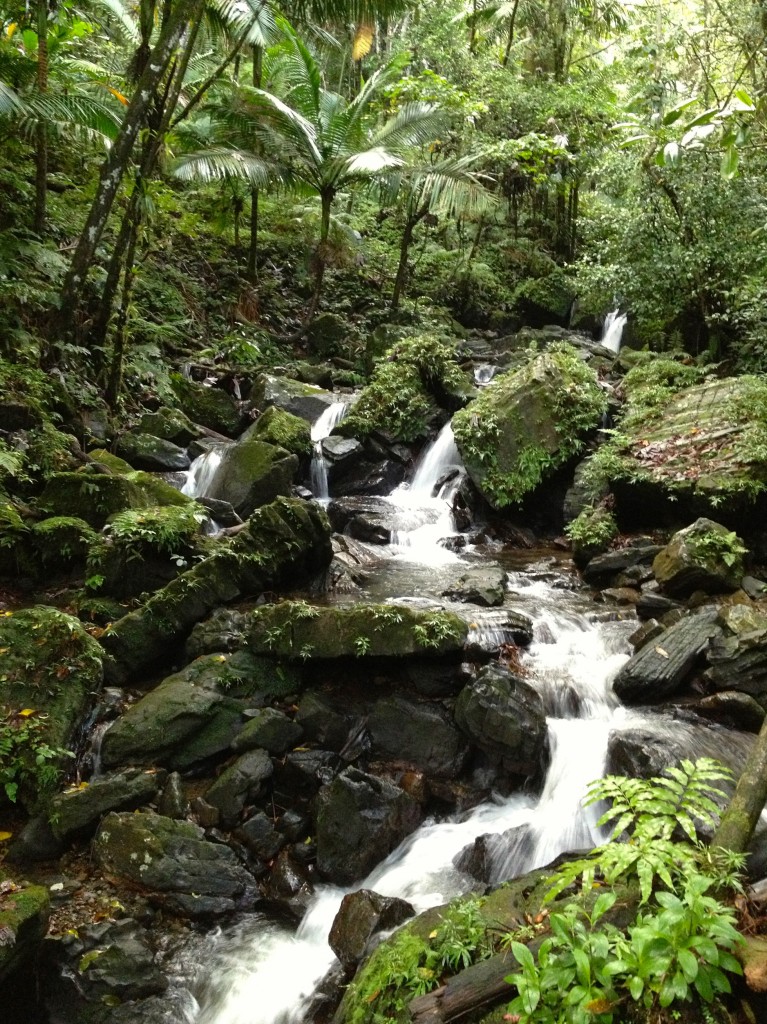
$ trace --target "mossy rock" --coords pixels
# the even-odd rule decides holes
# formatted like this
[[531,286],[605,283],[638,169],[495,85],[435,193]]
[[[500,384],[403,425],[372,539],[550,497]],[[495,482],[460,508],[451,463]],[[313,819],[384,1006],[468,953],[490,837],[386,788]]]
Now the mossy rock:
[[454,416],[453,426],[458,446],[471,479],[492,507],[498,509],[518,502],[582,449],[588,437],[598,426],[606,407],[606,400],[595,375],[584,363],[571,345],[553,346],[521,368],[496,377],[475,401]]
[[48,891],[44,886],[30,885],[11,889],[0,896],[0,973],[1,984],[20,968],[33,961],[39,946],[46,934],[50,909],[50,899]]
[[314,422],[337,398],[333,393],[320,387],[290,378],[266,374],[262,374],[256,379],[249,396],[249,401],[256,408],[263,410],[270,406],[275,406],[310,423]]
[[200,429],[180,410],[164,407],[154,412],[145,413],[141,418],[138,427],[139,431],[171,442],[183,448],[189,445],[191,441],[200,436]]
[[116,444],[117,452],[136,469],[158,472],[172,472],[183,471],[189,468],[190,460],[185,450],[173,442],[148,433],[128,432],[121,435]]
[[[0,705],[9,722],[22,726],[22,720],[13,716],[30,709],[40,717],[28,716],[38,723],[34,743],[45,743],[55,750],[68,748],[76,729],[91,705],[94,693],[100,689],[103,677],[102,650],[78,620],[56,609],[41,605],[0,616],[0,649],[3,653],[0,674]],[[40,771],[34,760],[34,748],[28,743],[21,756],[27,764],[20,793],[24,802],[32,807],[42,794],[39,790],[56,781],[54,773]],[[56,759],[44,766],[55,767]]]
[[112,473],[108,474],[84,471],[57,473],[50,476],[38,501],[39,507],[58,517],[70,517],[83,519],[92,527],[101,528],[111,516],[122,511],[166,504],[179,505],[188,503],[190,499],[158,477],[139,471],[131,471],[130,466],[125,474]]
[[313,606],[301,601],[286,602],[257,609],[252,613],[249,634],[249,649],[255,653],[290,659],[330,659],[356,657],[402,657],[415,654],[423,656],[461,656],[469,628],[462,619],[450,612],[416,609],[409,606],[385,605],[359,605],[339,607]]
[[688,597],[698,590],[708,593],[717,593],[735,590],[739,587],[744,573],[744,555],[747,551],[736,534],[720,524],[705,518],[700,518],[688,527],[677,532],[668,544],[658,553],[653,562],[653,572],[664,593],[677,598]]
[[105,466],[112,473],[122,475],[126,475],[133,472],[133,467],[126,461],[113,453],[101,448],[89,451],[89,457],[99,464]]
[[98,536],[85,520],[75,517],[52,517],[34,524],[30,531],[30,539],[42,565],[46,569],[55,571],[70,569],[84,564],[92,544],[96,541]]
[[213,481],[206,496],[215,499],[228,501],[241,517],[247,517],[256,509],[273,501],[280,496],[289,494],[299,465],[297,456],[284,449],[250,436],[225,450]]
[[274,406],[270,406],[245,433],[242,440],[256,439],[281,448],[300,457],[310,455],[312,449],[310,427],[305,420]]
[[207,387],[189,380],[178,374],[172,374],[170,380],[171,386],[185,415],[194,422],[229,437],[237,437],[245,423],[234,399],[221,389],[214,387]]

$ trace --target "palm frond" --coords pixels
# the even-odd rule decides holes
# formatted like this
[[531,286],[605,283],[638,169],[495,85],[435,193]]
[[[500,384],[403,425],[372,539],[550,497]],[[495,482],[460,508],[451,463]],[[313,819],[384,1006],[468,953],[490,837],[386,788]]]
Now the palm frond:
[[449,115],[436,104],[419,101],[413,101],[402,106],[375,134],[374,140],[376,145],[385,145],[389,148],[398,151],[402,149],[423,145],[436,139],[449,126]]
[[5,83],[0,80],[0,117],[8,116],[21,113],[24,108],[23,102],[13,89]]
[[393,17],[417,6],[416,0],[293,0],[284,4],[287,13],[296,20],[326,23],[343,21],[359,23],[364,21],[375,22],[380,19]]
[[81,93],[64,96],[47,93],[39,93],[30,97],[27,102],[24,119],[25,124],[31,126],[41,122],[66,129],[77,129],[89,135],[112,141],[117,137],[121,124],[121,119],[117,111],[110,105],[100,100]]
[[404,160],[387,149],[379,146],[373,147],[353,155],[342,162],[344,170],[343,178],[356,177],[369,177],[393,168],[404,166]]
[[218,147],[179,156],[173,162],[170,169],[175,178],[186,181],[196,180],[205,182],[238,178],[247,180],[253,185],[260,188],[264,187],[275,179],[275,166],[255,154],[234,149]]
[[95,7],[97,11],[102,11],[113,18],[119,27],[119,34],[126,40],[135,45],[139,45],[141,37],[139,25],[134,16],[130,6],[119,0],[91,0],[91,6]]

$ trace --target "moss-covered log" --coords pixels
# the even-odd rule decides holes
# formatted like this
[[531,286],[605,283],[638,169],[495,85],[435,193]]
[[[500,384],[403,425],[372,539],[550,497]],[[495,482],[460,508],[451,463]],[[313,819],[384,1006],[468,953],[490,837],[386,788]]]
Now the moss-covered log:
[[767,798],[767,720],[765,720],[738,782],[733,797],[724,814],[713,840],[713,844],[736,852],[743,852],[748,845]]
[[331,558],[330,531],[325,514],[318,506],[293,499],[282,498],[255,511],[237,537],[220,550],[183,574],[148,600],[145,605],[116,622],[101,641],[112,657],[106,671],[111,681],[121,682],[133,678],[166,655],[186,636],[193,625],[208,615],[215,607],[279,585],[288,579],[294,582],[326,567]]

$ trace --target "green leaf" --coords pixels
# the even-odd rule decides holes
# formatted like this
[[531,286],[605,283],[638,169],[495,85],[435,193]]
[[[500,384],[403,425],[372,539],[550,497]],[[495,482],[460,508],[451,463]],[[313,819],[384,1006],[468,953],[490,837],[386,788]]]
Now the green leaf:
[[682,949],[678,951],[677,957],[686,981],[691,983],[696,977],[699,970],[698,959],[688,950]]
[[637,1001],[641,998],[645,984],[643,978],[637,975],[633,975],[629,980],[628,986],[630,994],[635,1001]]
[[722,154],[721,171],[722,177],[727,180],[731,180],[736,176],[739,162],[739,153],[736,146],[732,145],[724,150]]

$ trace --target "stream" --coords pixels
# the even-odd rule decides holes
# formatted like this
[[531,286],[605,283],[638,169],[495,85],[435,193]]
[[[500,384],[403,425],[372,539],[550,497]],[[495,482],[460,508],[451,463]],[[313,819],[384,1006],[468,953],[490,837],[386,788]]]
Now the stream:
[[[636,625],[634,619],[616,620],[597,614],[588,591],[580,584],[568,561],[550,554],[521,552],[492,552],[492,556],[507,565],[509,601],[534,621],[534,640],[523,659],[529,680],[540,692],[547,714],[550,760],[540,794],[519,793],[491,799],[455,819],[425,822],[366,877],[347,889],[329,885],[318,885],[312,902],[296,932],[257,913],[208,936],[194,963],[179,966],[175,993],[182,996],[179,1024],[292,1024],[310,1019],[314,993],[335,959],[326,939],[344,893],[364,888],[410,901],[418,913],[477,887],[477,882],[453,867],[456,856],[480,834],[515,832],[499,844],[492,866],[492,880],[497,883],[547,863],[564,851],[593,846],[599,839],[594,816],[580,806],[589,782],[603,775],[609,732],[647,723],[649,716],[622,708],[612,692],[611,681],[628,656],[627,638]],[[445,570],[454,576],[457,565],[478,563],[487,553],[467,547],[456,553],[439,543],[456,532],[449,507],[464,472],[448,425],[418,461],[409,486],[403,485],[388,497],[401,523],[388,549],[377,549],[378,563],[365,599],[439,601]],[[331,406],[325,422],[315,424],[316,462],[322,461],[321,440],[332,430],[332,418],[343,413]],[[316,499],[327,501],[327,475],[324,466],[312,466]],[[476,609],[480,628],[492,629],[494,611]]]

